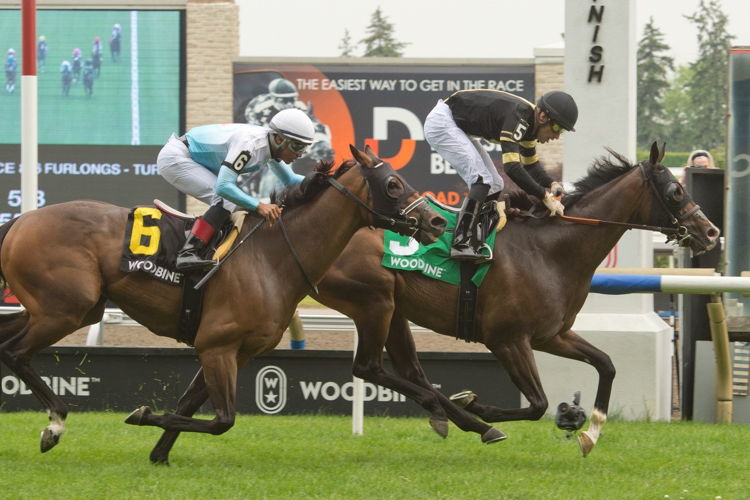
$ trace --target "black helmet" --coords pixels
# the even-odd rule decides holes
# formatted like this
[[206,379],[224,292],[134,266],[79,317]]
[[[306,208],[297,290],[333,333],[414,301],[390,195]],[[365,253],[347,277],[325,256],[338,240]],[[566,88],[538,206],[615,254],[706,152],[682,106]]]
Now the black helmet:
[[549,116],[551,120],[558,124],[568,131],[575,131],[574,127],[578,117],[578,109],[573,97],[563,91],[551,91],[544,94],[537,103],[537,106]]

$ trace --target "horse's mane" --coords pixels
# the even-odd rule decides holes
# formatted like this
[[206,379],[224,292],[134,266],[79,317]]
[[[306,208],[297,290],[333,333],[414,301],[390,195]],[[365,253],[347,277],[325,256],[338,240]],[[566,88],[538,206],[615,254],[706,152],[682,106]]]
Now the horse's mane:
[[563,197],[563,203],[566,208],[572,206],[588,193],[614,179],[619,177],[632,170],[636,165],[633,164],[622,155],[609,148],[605,148],[614,159],[604,156],[595,159],[591,166],[588,170],[587,175],[574,183],[574,190]]
[[322,161],[317,164],[314,170],[306,175],[303,181],[287,188],[279,193],[274,192],[271,196],[271,202],[275,204],[283,205],[285,209],[291,209],[308,203],[319,196],[324,190],[330,186],[327,178],[332,178],[336,179],[356,165],[355,161],[351,159],[349,160],[344,160],[334,172],[331,171],[335,162],[331,161]]
[[[621,176],[633,169],[635,165],[631,164],[625,157],[607,147],[606,149],[613,159],[603,156],[595,159],[587,171],[587,175],[575,182],[573,191],[566,193],[563,197],[562,202],[567,209],[572,206],[588,193],[612,180]],[[507,183],[513,187],[503,192],[504,196],[510,207],[524,211],[532,210],[538,202],[537,198],[532,198],[524,191],[513,183]]]

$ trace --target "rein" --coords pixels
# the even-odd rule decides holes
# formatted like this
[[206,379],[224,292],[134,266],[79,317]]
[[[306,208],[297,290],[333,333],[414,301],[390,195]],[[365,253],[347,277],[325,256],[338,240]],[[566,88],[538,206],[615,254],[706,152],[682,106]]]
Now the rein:
[[[558,216],[559,219],[569,222],[579,224],[595,226],[605,225],[623,227],[627,229],[635,229],[657,231],[668,236],[668,240],[674,239],[680,242],[690,238],[688,229],[680,223],[701,209],[698,203],[690,210],[677,218],[673,215],[658,192],[652,178],[646,172],[642,162],[639,167],[644,179],[650,187],[663,210],[669,217],[671,223],[676,227],[665,227],[605,220],[592,218],[587,218],[562,215]],[[540,218],[528,212],[518,214],[523,217]]]
[[300,258],[294,247],[291,242],[285,227],[283,223],[283,217],[279,217],[278,221],[281,231],[293,257],[298,265],[304,276],[307,282],[316,295],[319,294],[318,289],[316,285],[309,276],[301,262]]

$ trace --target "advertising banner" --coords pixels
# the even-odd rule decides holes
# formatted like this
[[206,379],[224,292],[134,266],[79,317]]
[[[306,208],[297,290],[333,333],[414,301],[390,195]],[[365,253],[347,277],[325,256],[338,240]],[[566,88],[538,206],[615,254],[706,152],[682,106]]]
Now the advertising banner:
[[[308,154],[294,163],[295,170],[304,175],[319,159],[335,159],[336,163],[351,157],[350,143],[361,149],[368,144],[382,160],[387,161],[421,192],[430,193],[439,201],[451,205],[459,204],[466,190],[465,185],[449,164],[430,148],[423,135],[424,120],[439,99],[443,99],[460,90],[485,88],[507,91],[534,101],[534,65],[474,65],[402,64],[280,64],[237,62],[234,66],[234,122],[266,125],[273,115],[281,109],[294,106],[307,111],[316,126],[317,138]],[[264,197],[262,178],[244,180],[243,187],[253,195]],[[497,165],[501,161],[497,145],[485,143],[486,149]]]
[[[166,348],[51,347],[39,354],[34,362],[35,367],[48,385],[75,411],[130,411],[144,404],[159,412],[172,411],[200,366],[192,349]],[[242,414],[299,414],[312,413],[351,414],[353,389],[351,369],[353,353],[346,351],[295,351],[277,350],[255,360],[239,371],[237,409]],[[448,395],[468,388],[481,395],[483,403],[514,409],[520,405],[520,392],[490,353],[420,353],[421,364],[434,386]],[[398,393],[371,383],[365,383],[365,413],[369,415],[426,416],[426,412],[419,406]],[[2,365],[0,369],[0,407],[6,411],[35,410],[40,408],[40,404],[21,380]],[[209,403],[203,407],[202,412],[214,413]]]

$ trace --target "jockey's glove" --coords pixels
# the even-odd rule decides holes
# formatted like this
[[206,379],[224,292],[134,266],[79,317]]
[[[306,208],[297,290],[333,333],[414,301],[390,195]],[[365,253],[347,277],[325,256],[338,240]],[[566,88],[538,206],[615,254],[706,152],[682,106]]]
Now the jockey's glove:
[[564,215],[564,207],[558,198],[555,197],[551,191],[547,191],[542,201],[549,211],[551,216]]

